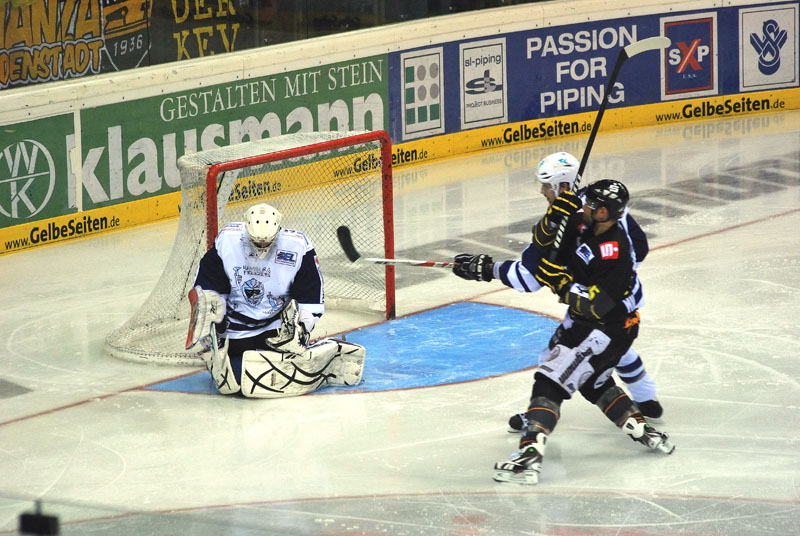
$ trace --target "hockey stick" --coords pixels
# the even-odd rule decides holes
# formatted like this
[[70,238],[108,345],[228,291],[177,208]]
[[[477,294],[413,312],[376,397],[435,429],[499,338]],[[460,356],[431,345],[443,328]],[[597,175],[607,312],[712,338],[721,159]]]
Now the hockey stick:
[[[671,44],[670,38],[663,36],[657,36],[640,40],[623,47],[620,51],[606,87],[603,98],[599,108],[582,157],[580,163],[576,178],[572,187],[572,193],[577,191],[601,122],[609,101],[609,97],[622,66],[628,59],[643,52],[664,49]],[[554,243],[549,255],[549,259],[552,263],[556,259],[567,224],[567,218],[563,218],[559,225]]]
[[402,264],[414,266],[443,268],[444,267],[450,267],[460,264],[449,261],[428,261],[404,259],[365,258],[355,249],[349,227],[344,226],[337,227],[337,236],[340,244],[345,254],[350,261],[354,263],[365,264],[392,265]]

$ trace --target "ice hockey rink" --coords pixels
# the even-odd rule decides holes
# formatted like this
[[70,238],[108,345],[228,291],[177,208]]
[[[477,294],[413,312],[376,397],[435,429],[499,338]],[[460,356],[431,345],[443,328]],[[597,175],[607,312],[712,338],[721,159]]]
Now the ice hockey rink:
[[[177,227],[176,220],[5,256],[0,261],[0,454],[0,534],[16,534],[20,513],[33,511],[38,500],[44,514],[58,516],[62,534],[245,535],[526,535],[580,536],[717,535],[751,536],[800,534],[800,144],[800,111],[599,133],[585,179],[619,178],[630,187],[632,211],[650,237],[651,252],[639,272],[647,296],[637,348],[655,381],[666,415],[656,426],[670,434],[677,448],[672,456],[650,452],[629,439],[582,398],[564,402],[560,424],[550,439],[539,486],[494,483],[492,465],[516,450],[518,436],[507,432],[506,419],[527,406],[536,354],[565,310],[548,290],[522,295],[500,284],[462,281],[445,269],[398,267],[398,319],[390,322],[329,308],[314,334],[369,333],[377,343],[368,345],[364,385],[287,399],[257,400],[222,396],[187,387],[207,383],[199,368],[146,365],[116,360],[102,354],[103,337],[126,320],[149,295],[168,258]],[[449,261],[456,253],[489,253],[497,260],[518,258],[546,204],[532,178],[538,159],[559,149],[582,155],[584,137],[475,154],[395,171],[396,257]],[[397,349],[399,361],[382,359]]]

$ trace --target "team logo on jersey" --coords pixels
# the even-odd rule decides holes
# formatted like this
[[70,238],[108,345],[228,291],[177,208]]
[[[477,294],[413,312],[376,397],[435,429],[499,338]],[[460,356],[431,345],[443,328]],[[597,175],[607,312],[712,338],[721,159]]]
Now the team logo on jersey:
[[584,261],[584,263],[588,265],[594,257],[590,247],[585,244],[581,244],[576,251],[576,255]]
[[249,305],[256,306],[264,299],[264,286],[262,282],[256,279],[247,280],[242,287],[243,296]]
[[297,261],[297,254],[294,252],[286,251],[282,250],[278,250],[276,255],[275,262],[279,264],[282,264],[290,266],[295,266]]
[[599,248],[602,259],[617,259],[619,252],[619,247],[618,242],[614,241],[610,241],[599,244]]

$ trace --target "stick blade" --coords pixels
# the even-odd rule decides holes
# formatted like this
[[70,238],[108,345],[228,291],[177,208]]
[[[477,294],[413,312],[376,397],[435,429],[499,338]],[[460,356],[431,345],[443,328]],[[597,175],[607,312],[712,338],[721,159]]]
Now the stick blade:
[[337,228],[337,238],[346,256],[350,262],[355,262],[360,258],[360,254],[356,250],[352,240],[351,232],[347,226],[341,226]]
[[624,47],[625,52],[628,58],[643,52],[651,50],[658,50],[670,47],[671,41],[668,37],[662,36],[656,36],[634,42]]

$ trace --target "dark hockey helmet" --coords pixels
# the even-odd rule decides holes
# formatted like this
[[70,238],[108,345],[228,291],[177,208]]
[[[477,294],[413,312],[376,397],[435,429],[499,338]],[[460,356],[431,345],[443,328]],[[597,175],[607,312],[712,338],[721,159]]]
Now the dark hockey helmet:
[[601,207],[606,207],[611,217],[617,219],[621,217],[629,200],[629,194],[627,189],[624,184],[616,180],[608,179],[603,179],[592,183],[588,186],[585,193],[587,206],[593,211]]

